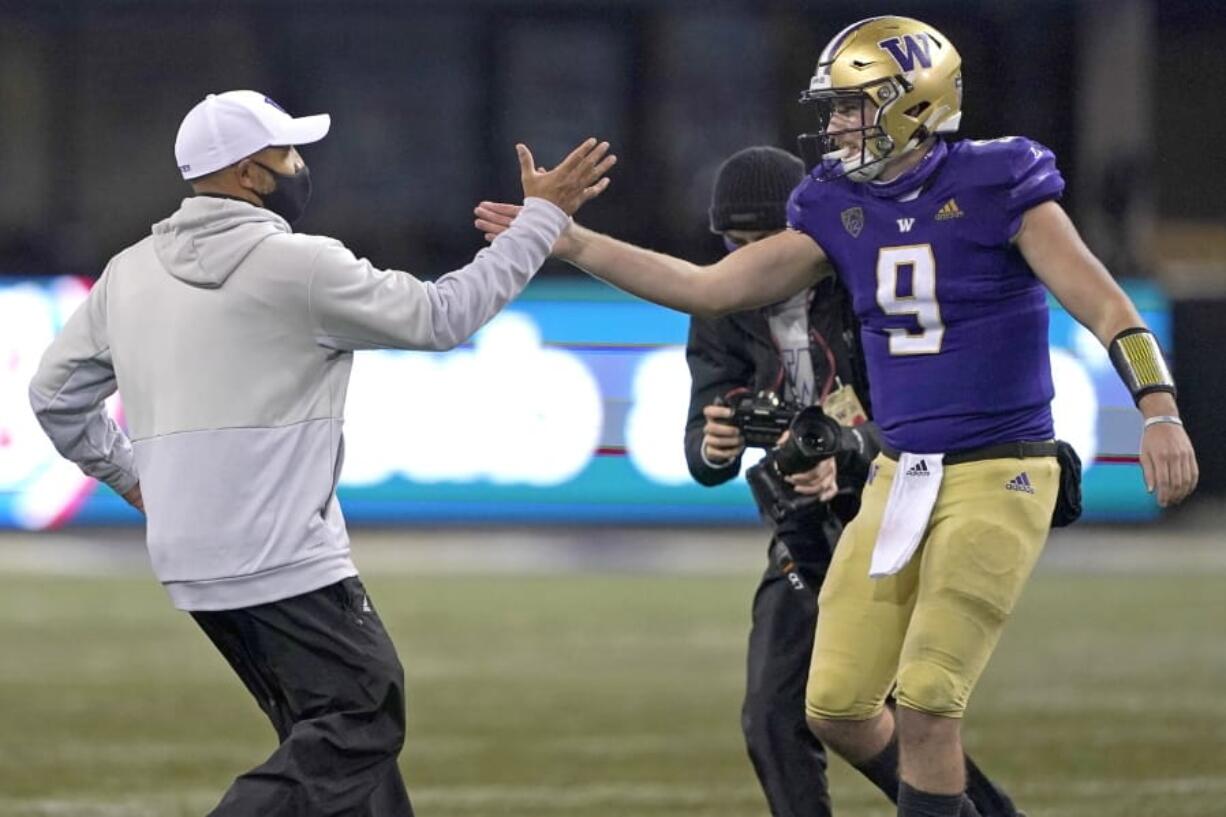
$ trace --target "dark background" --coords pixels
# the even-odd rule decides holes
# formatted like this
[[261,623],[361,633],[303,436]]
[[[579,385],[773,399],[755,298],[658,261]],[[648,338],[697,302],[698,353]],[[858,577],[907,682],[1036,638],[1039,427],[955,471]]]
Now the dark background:
[[[810,112],[796,103],[823,44],[850,21],[885,11],[923,17],[951,37],[965,59],[965,135],[979,139],[1021,133],[1053,147],[1070,182],[1083,181],[1078,109],[1103,90],[1078,85],[1087,70],[1080,46],[1115,9],[1139,6],[1150,34],[1136,45],[1148,51],[1149,89],[1123,79],[1108,92],[1123,98],[1148,95],[1152,153],[1124,157],[1093,184],[1070,184],[1068,204],[1079,211],[1150,195],[1158,219],[1219,219],[1226,208],[1217,189],[1226,174],[1218,84],[1226,71],[1226,15],[1217,3],[1081,2],[638,2],[216,2],[0,2],[0,162],[4,188],[0,225],[0,272],[96,274],[108,258],[170,212],[186,189],[174,170],[173,141],[181,116],[206,93],[237,88],[263,90],[296,115],[328,111],[335,119],[329,139],[305,150],[317,188],[302,229],[334,235],[379,263],[432,276],[462,263],[478,244],[468,226],[470,206],[481,197],[514,198],[518,192],[513,142],[524,139],[550,164],[588,134],[610,139],[622,160],[609,193],[582,215],[588,223],[632,240],[692,256],[710,255],[718,245],[705,234],[704,211],[714,169],[726,154],[755,142],[794,147],[796,134],[810,127]],[[1117,44],[1124,59],[1134,43]]]

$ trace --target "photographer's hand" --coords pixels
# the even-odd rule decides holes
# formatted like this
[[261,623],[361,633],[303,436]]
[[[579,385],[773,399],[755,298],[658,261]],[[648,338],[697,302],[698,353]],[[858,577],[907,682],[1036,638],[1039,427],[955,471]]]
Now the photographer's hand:
[[785,479],[799,494],[816,496],[819,500],[826,502],[833,498],[838,492],[837,477],[837,467],[835,458],[831,457],[821,461],[814,469],[786,476]]
[[703,412],[707,420],[704,426],[703,447],[703,456],[711,463],[723,463],[735,459],[744,451],[745,443],[740,431],[737,427],[724,422],[734,415],[731,407],[713,404],[704,407]]

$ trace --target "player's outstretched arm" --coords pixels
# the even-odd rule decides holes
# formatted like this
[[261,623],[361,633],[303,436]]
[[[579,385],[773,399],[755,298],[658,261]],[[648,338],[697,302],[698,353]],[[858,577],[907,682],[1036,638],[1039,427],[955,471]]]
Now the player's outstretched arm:
[[[654,252],[574,224],[565,232],[554,247],[553,255],[574,265],[588,273],[637,296],[674,309],[704,317],[712,317],[781,301],[808,287],[831,272],[822,249],[805,234],[788,230],[737,250],[715,264],[703,267],[665,254]],[[475,226],[490,240],[508,228],[520,208],[514,205],[486,201],[475,208]]]
[[[1027,211],[1016,243],[1032,270],[1067,310],[1109,349],[1120,333],[1132,329],[1142,329],[1146,326],[1131,301],[1082,240],[1071,220],[1057,203],[1049,201]],[[1194,449],[1182,426],[1159,419],[1145,428],[1141,443],[1141,461],[1147,488],[1152,492],[1156,491],[1159,504],[1165,506],[1180,502],[1194,490],[1199,474]],[[1145,418],[1178,418],[1178,410],[1173,394],[1157,391],[1140,396],[1138,406]]]
[[830,271],[824,253],[812,239],[800,232],[786,230],[768,238],[746,245],[712,265],[705,267],[629,244],[575,224],[564,236],[563,252],[554,254],[587,272],[635,295],[678,310],[702,316],[714,316],[763,306],[781,301],[811,286]]

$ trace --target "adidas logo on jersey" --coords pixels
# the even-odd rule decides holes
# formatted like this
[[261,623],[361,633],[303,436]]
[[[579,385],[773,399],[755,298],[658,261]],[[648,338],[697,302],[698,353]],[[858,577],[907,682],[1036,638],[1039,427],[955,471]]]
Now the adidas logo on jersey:
[[1017,491],[1034,494],[1035,490],[1026,472],[1022,472],[1013,479],[1005,483],[1005,489],[1012,491]]
[[921,459],[920,461],[906,472],[906,476],[929,476],[930,472],[926,464],[925,460]]
[[950,198],[937,212],[935,218],[938,221],[946,220],[963,217],[964,213],[959,207],[954,198]]

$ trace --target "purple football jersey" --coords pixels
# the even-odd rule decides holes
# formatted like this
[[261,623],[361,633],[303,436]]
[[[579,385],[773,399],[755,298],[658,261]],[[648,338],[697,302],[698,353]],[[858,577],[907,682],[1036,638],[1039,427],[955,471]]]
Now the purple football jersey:
[[877,420],[888,444],[904,452],[935,453],[971,449],[1004,442],[1053,438],[1050,404],[1053,394],[1048,345],[1048,311],[1044,289],[1012,242],[1026,210],[1061,195],[1065,184],[1050,150],[1024,137],[985,141],[939,142],[918,166],[889,184],[857,184],[821,165],[794,190],[788,208],[789,226],[808,234],[821,246],[850,292],[859,319]]

